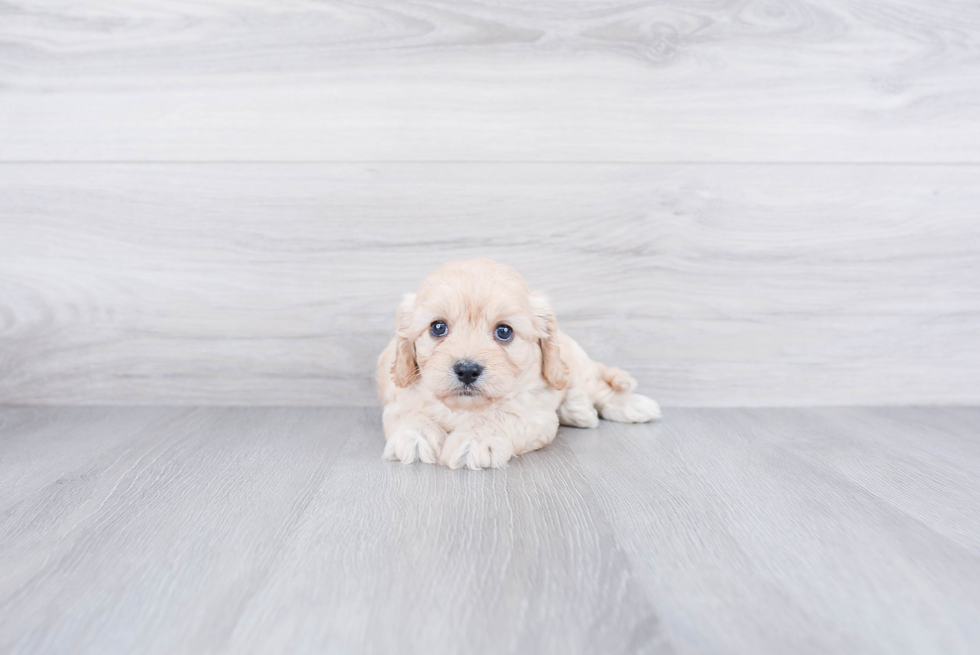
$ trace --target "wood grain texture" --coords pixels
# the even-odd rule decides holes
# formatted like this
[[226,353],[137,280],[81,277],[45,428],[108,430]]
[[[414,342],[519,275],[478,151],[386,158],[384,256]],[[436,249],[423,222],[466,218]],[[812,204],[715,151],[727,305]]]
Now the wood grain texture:
[[452,653],[586,653],[971,653],[980,636],[980,409],[944,408],[741,410],[673,409],[660,424],[636,426],[604,423],[596,430],[565,429],[546,449],[515,459],[506,470],[472,472],[381,462],[382,436],[378,409],[244,408],[6,408],[0,418],[0,651],[29,653],[279,652]]
[[679,652],[800,653],[974,653],[980,640],[980,458],[980,410],[911,408],[869,409],[674,410],[656,427],[641,427],[604,423],[596,431],[580,431],[567,440],[637,573],[657,595],[656,607]]
[[5,160],[160,160],[637,161],[860,161],[980,163],[980,4],[951,0],[750,0],[627,2],[620,0],[446,2],[442,0],[323,2],[317,0],[182,2],[7,0],[0,29],[0,156]]
[[[559,653],[580,652],[671,653],[646,594],[638,587],[601,514],[595,514],[576,463],[564,445],[518,462],[498,475],[462,474],[437,467],[411,468],[380,461],[383,438],[377,410],[246,409],[226,410],[114,410],[5,408],[0,444],[31,452],[10,462],[11,475],[31,481],[32,492],[14,499],[7,495],[9,482],[0,478],[0,554],[6,571],[0,579],[0,650],[7,652],[258,652],[456,653],[464,643],[468,652]],[[98,456],[66,467],[50,442],[68,433],[85,442],[95,433],[110,439]],[[140,416],[142,437],[117,444],[105,425],[108,416],[119,422],[120,433],[130,433]]]
[[645,391],[668,405],[828,405],[980,402],[980,167],[964,166],[387,164],[4,165],[0,174],[0,402],[10,404],[197,404],[374,405],[373,362],[392,334],[394,309],[402,293],[412,291],[428,272],[450,259],[489,256],[517,267],[533,287],[549,292],[562,326],[598,360],[634,371]]

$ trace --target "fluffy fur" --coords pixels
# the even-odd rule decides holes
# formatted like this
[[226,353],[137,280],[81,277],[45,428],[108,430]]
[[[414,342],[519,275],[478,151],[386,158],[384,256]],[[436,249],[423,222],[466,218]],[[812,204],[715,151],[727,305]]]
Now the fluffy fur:
[[[660,417],[660,408],[655,401],[632,392],[637,383],[627,372],[592,361],[577,343],[560,331],[549,303],[542,295],[531,293],[522,277],[509,267],[484,259],[448,263],[430,275],[415,294],[406,295],[396,313],[396,335],[378,359],[379,394],[384,404],[385,458],[406,463],[421,462],[474,469],[501,467],[514,456],[543,447],[555,438],[559,424],[586,428],[597,427],[599,418],[623,422],[646,422]],[[483,372],[472,387],[465,387],[452,369],[462,359],[482,364]],[[504,344],[493,336],[497,325],[511,325],[515,337]],[[447,322],[449,332],[440,338],[430,335],[430,325],[438,320]]]

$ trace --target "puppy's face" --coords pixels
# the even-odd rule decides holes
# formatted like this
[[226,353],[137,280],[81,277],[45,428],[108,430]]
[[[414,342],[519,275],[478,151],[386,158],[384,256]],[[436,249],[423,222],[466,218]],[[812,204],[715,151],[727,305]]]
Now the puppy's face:
[[565,371],[552,338],[555,331],[554,318],[545,300],[530,293],[524,281],[513,269],[485,260],[446,264],[426,279],[417,294],[407,297],[398,314],[398,346],[393,376],[397,385],[423,384],[441,401],[454,410],[477,409],[543,378],[557,388],[563,388]]

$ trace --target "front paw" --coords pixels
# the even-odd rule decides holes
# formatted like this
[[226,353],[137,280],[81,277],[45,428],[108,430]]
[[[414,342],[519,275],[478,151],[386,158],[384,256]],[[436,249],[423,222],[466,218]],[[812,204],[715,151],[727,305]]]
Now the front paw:
[[435,464],[442,449],[442,443],[445,437],[444,432],[440,435],[435,428],[419,430],[412,427],[403,427],[396,430],[388,437],[384,451],[383,458],[389,460],[400,461],[405,464],[420,462],[431,464]]
[[445,444],[439,457],[439,463],[452,469],[467,468],[474,470],[503,467],[514,455],[514,448],[510,441],[501,437],[482,437],[467,433],[460,434],[452,433]]

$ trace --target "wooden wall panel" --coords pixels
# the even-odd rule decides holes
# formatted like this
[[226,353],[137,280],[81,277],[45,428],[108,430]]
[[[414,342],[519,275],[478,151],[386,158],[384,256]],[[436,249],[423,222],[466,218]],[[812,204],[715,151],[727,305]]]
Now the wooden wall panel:
[[0,403],[373,404],[373,361],[390,336],[395,305],[433,268],[450,259],[489,256],[519,268],[533,287],[550,293],[562,326],[598,359],[633,370],[646,391],[668,405],[735,405],[980,403],[980,166],[948,166],[512,164],[375,164],[0,164]]
[[0,25],[0,158],[7,161],[527,161],[980,162],[980,4],[950,0],[720,0],[713,2],[454,0],[323,2],[318,0],[186,2],[11,0],[4,3]]

